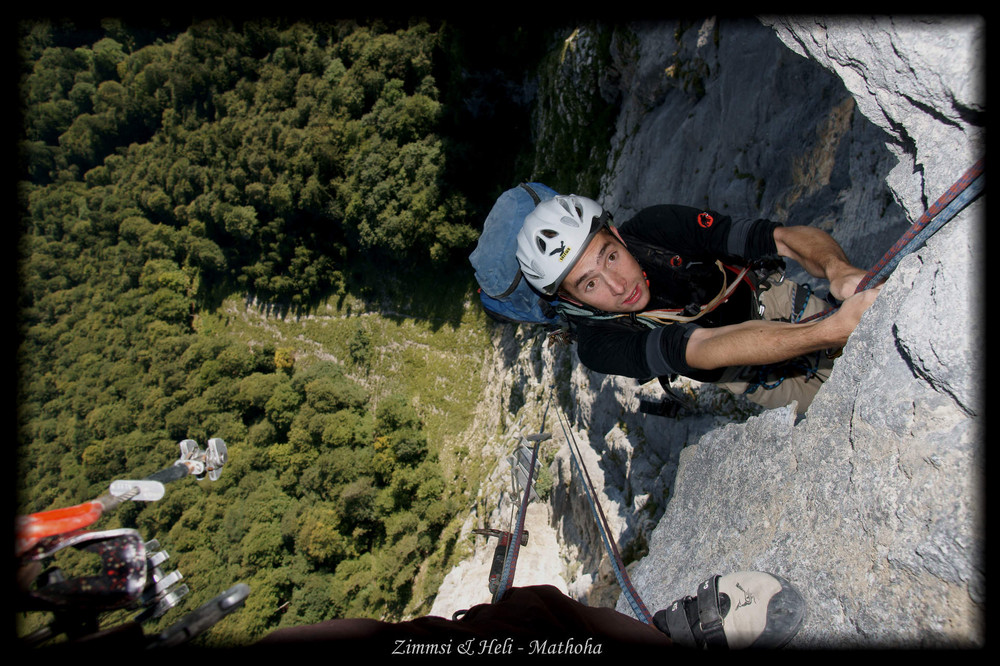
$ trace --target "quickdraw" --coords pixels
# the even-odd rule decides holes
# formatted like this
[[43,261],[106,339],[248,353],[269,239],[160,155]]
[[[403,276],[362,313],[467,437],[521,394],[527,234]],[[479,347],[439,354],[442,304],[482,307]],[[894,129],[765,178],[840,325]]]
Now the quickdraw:
[[791,323],[799,323],[812,296],[812,288],[807,284],[797,285],[795,295],[795,299],[793,305],[793,310],[790,319]]

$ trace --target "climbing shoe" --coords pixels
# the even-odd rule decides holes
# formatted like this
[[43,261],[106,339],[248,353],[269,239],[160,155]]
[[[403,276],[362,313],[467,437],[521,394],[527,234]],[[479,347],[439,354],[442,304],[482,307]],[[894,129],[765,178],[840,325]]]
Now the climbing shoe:
[[713,576],[701,584],[695,597],[689,596],[675,601],[666,609],[658,611],[654,616],[654,625],[669,636],[678,646],[713,649],[780,648],[789,642],[801,628],[805,615],[805,603],[798,591],[786,580],[778,576],[761,572],[738,572],[722,576]]

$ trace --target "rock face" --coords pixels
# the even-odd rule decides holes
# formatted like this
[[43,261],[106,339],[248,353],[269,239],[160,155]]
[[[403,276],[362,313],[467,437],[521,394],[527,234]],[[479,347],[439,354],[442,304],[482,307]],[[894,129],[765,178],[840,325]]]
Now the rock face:
[[[775,410],[710,433],[682,452],[676,491],[650,540],[649,553],[636,570],[633,581],[656,608],[690,591],[708,573],[747,568],[777,571],[798,584],[810,606],[808,621],[793,646],[981,645],[984,639],[982,623],[985,595],[983,552],[981,395],[979,341],[984,330],[978,309],[982,203],[968,208],[917,253],[904,259],[851,339],[830,380],[800,424],[788,410]],[[982,102],[981,23],[876,20],[767,20],[785,43],[841,76],[857,102],[857,108],[886,132],[887,145],[900,161],[887,179],[897,199],[914,219],[980,156]]]
[[[633,584],[653,610],[692,592],[707,575],[748,568],[775,571],[798,585],[809,606],[806,624],[792,647],[974,646],[983,645],[985,594],[981,353],[984,324],[979,312],[983,203],[980,198],[899,265],[862,321],[804,419],[788,409],[762,411],[709,387],[684,384],[704,413],[682,420],[638,413],[638,398],[657,396],[660,388],[588,372],[570,347],[549,344],[529,331],[498,328],[498,389],[484,400],[484,413],[516,415],[499,432],[536,432],[553,385],[557,406],[567,419],[566,433],[579,442],[622,551],[638,562],[631,568]],[[767,17],[756,22],[705,21],[686,28],[671,24],[635,25],[616,30],[607,86],[622,109],[601,200],[620,219],[652,202],[674,202],[822,227],[834,234],[857,266],[872,265],[912,222],[980,157],[985,105],[982,21],[939,19],[790,19]],[[545,515],[560,544],[548,556],[559,560],[560,586],[589,603],[607,603],[600,542],[576,477],[570,478],[565,436],[549,413],[545,428],[554,432],[553,491],[547,505],[528,508]],[[434,611],[444,615],[463,605],[449,576]],[[631,612],[622,599],[617,610]]]

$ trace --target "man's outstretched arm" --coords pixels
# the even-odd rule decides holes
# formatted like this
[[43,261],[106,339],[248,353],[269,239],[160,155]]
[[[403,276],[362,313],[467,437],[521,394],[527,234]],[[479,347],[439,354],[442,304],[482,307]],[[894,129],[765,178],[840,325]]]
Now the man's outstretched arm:
[[694,368],[709,370],[730,366],[767,364],[787,360],[815,351],[843,346],[858,323],[862,314],[872,303],[881,289],[877,287],[849,296],[835,313],[817,321],[798,324],[768,321],[749,321],[738,324],[713,328],[699,328],[692,332],[688,340],[685,355],[687,363]]
[[859,283],[865,276],[865,272],[850,263],[840,245],[827,233],[817,228],[806,226],[783,226],[775,228],[773,233],[778,255],[797,261],[811,276],[828,280],[830,284],[830,294],[842,302],[854,293]]

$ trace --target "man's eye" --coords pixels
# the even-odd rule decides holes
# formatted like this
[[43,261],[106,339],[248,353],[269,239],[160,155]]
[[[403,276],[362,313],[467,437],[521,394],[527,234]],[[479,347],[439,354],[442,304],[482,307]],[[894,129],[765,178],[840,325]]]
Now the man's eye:
[[590,291],[596,286],[596,282],[594,281],[589,281],[585,286],[585,291]]

